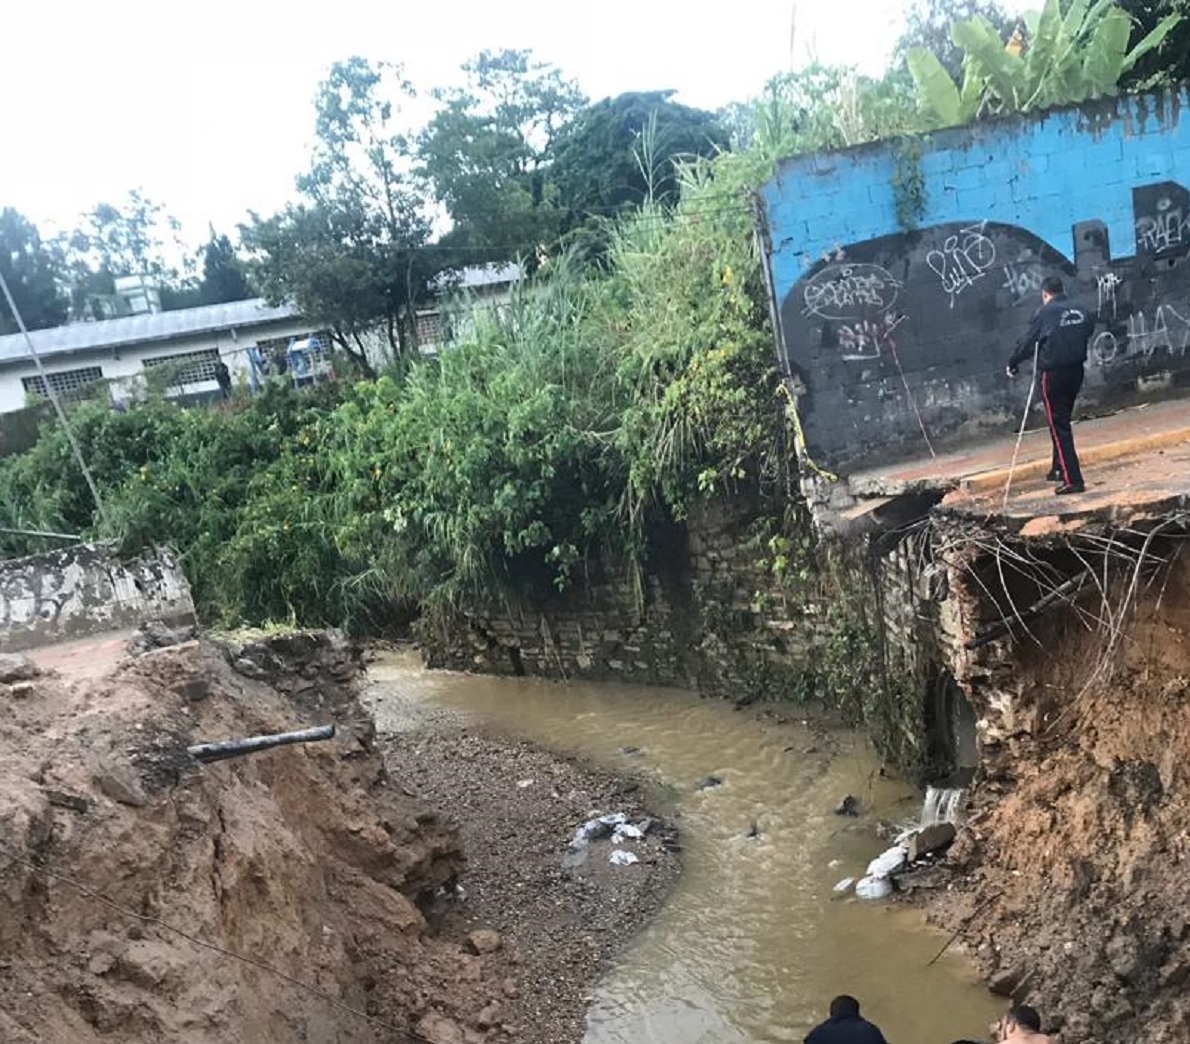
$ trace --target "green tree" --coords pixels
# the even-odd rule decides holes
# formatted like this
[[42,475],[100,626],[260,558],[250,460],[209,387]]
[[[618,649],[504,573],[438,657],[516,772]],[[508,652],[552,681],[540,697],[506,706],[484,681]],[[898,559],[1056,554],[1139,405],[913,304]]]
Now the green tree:
[[498,52],[485,51],[463,66],[467,81],[463,87],[435,92],[441,106],[418,139],[422,169],[455,225],[442,244],[458,248],[459,258],[474,262],[510,260],[556,238],[565,215],[548,175],[559,130],[585,100],[578,88],[555,67],[533,60],[529,51],[506,50]]
[[171,291],[183,293],[188,282],[168,255],[184,256],[178,237],[180,226],[176,219],[166,213],[163,205],[150,199],[138,190],[131,190],[121,204],[101,203],[84,215],[81,227],[61,237],[58,245],[64,255],[71,298],[71,313],[76,318],[103,318],[109,314],[104,301],[114,295],[114,280],[121,276],[144,275],[159,286],[167,299]]
[[574,215],[609,214],[628,205],[639,205],[649,199],[659,202],[673,201],[677,191],[677,164],[698,157],[711,157],[729,145],[727,131],[713,114],[672,101],[672,91],[629,92],[596,103],[581,110],[558,136],[552,175],[564,204]]
[[[29,330],[61,325],[67,318],[67,301],[59,288],[63,274],[61,258],[52,247],[43,242],[36,226],[15,209],[5,207],[0,213],[0,271],[9,287],[22,318]],[[0,295],[0,335],[14,333],[19,329],[6,300]]]
[[274,304],[291,299],[309,320],[328,329],[337,345],[354,357],[365,373],[372,372],[364,350],[365,339],[379,330],[396,357],[413,349],[416,305],[428,295],[428,284],[435,271],[425,247],[431,226],[422,204],[425,192],[413,165],[409,129],[402,124],[402,103],[415,94],[397,66],[352,58],[335,64],[316,96],[316,141],[311,169],[297,180],[303,201],[266,220],[254,214],[252,224],[241,229],[245,244],[256,255],[252,270],[262,294]]
[[217,235],[212,227],[209,240],[202,252],[202,276],[198,289],[199,303],[206,305],[244,300],[253,296],[246,277],[244,264],[238,257],[227,235]]
[[147,275],[164,282],[175,280],[178,274],[175,267],[166,258],[166,242],[169,238],[176,244],[180,226],[175,218],[166,214],[163,205],[150,199],[138,190],[132,190],[120,205],[101,203],[84,216],[85,225],[73,235],[73,249],[90,255],[93,268],[105,270],[113,276]]

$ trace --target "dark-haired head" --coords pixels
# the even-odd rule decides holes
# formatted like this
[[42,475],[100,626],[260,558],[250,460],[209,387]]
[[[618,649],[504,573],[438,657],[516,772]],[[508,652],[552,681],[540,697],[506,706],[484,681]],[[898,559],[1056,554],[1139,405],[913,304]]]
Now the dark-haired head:
[[834,998],[831,1002],[829,1012],[831,1018],[835,1018],[859,1015],[860,1007],[858,1000],[848,995],[841,995]]
[[1045,278],[1041,285],[1041,289],[1042,293],[1052,297],[1062,295],[1065,289],[1063,282],[1059,277],[1051,275]]
[[1037,1010],[1027,1005],[1019,1005],[1010,1008],[1006,1016],[1008,1020],[1034,1032],[1041,1032],[1041,1019]]

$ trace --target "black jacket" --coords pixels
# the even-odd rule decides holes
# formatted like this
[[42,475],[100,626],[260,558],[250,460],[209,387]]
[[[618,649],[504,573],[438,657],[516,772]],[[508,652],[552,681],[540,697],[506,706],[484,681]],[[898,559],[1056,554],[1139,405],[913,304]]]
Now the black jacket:
[[805,1044],[887,1044],[882,1032],[872,1023],[857,1015],[830,1018],[813,1029],[805,1039]]
[[1018,344],[1008,362],[1008,368],[1015,370],[1023,362],[1032,357],[1035,343],[1039,341],[1038,370],[1049,371],[1082,366],[1086,360],[1088,344],[1096,322],[1096,316],[1064,295],[1059,295],[1043,305],[1034,315],[1024,337]]

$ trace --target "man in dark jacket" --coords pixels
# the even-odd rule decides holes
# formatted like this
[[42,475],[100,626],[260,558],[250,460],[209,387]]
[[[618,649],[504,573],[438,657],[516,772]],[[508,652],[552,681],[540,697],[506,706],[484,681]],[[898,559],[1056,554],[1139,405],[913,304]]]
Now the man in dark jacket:
[[1088,345],[1096,320],[1091,313],[1066,297],[1062,280],[1052,275],[1042,282],[1042,306],[1033,317],[1026,333],[1010,357],[1006,370],[1008,377],[1016,377],[1021,363],[1033,355],[1036,346],[1040,388],[1053,445],[1052,468],[1046,479],[1061,483],[1054,492],[1064,495],[1084,492],[1085,486],[1073,439],[1071,419],[1076,398],[1082,386]]
[[879,1028],[861,1017],[859,1003],[853,996],[841,995],[832,1000],[829,1010],[830,1018],[816,1027],[805,1037],[805,1044],[888,1044]]

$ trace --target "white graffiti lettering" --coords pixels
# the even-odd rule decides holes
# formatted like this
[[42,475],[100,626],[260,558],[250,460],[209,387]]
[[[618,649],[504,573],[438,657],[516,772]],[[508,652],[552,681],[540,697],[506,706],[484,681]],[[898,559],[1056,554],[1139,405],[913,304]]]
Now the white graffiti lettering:
[[842,359],[850,361],[879,358],[880,352],[881,329],[877,323],[865,320],[849,325],[842,326],[839,331],[839,344],[842,351]]
[[1190,346],[1190,317],[1183,316],[1170,304],[1158,306],[1150,326],[1143,311],[1135,313],[1128,319],[1128,338],[1129,354],[1150,358],[1162,351],[1171,355],[1183,355]]
[[907,317],[903,315],[897,316],[886,314],[881,323],[870,320],[861,320],[845,324],[838,329],[838,341],[842,359],[848,361],[876,360],[881,356],[883,348],[890,343],[892,333]]
[[943,290],[948,294],[950,307],[954,307],[955,299],[981,279],[994,264],[996,257],[995,244],[985,235],[986,221],[960,229],[960,234],[948,236],[940,249],[931,250],[926,256],[927,264],[939,278]]
[[1138,253],[1157,254],[1184,245],[1190,245],[1190,222],[1181,207],[1175,207],[1172,200],[1167,197],[1163,197],[1157,201],[1155,214],[1143,215],[1136,218],[1135,227]]
[[1112,317],[1116,315],[1116,291],[1121,283],[1119,276],[1113,272],[1097,274],[1098,299],[1097,310],[1098,314],[1102,317],[1106,315],[1109,307]]
[[1103,331],[1097,335],[1090,346],[1089,355],[1091,363],[1104,367],[1111,365],[1119,357],[1121,349],[1117,337],[1110,331]]
[[1122,332],[1102,331],[1092,341],[1089,352],[1090,362],[1104,367],[1130,359],[1149,360],[1159,356],[1183,357],[1190,351],[1190,315],[1184,315],[1171,305],[1165,304],[1157,307],[1151,318],[1143,312],[1137,312],[1128,317],[1126,330]]
[[901,284],[879,265],[857,263],[853,264],[827,266],[809,280],[803,291],[804,315],[827,319],[851,320],[873,312],[883,312],[895,303]]
[[1043,280],[1041,272],[1034,267],[1022,267],[1016,264],[1010,264],[1003,267],[1005,279],[1002,289],[1010,290],[1015,300],[1019,300],[1039,291]]

